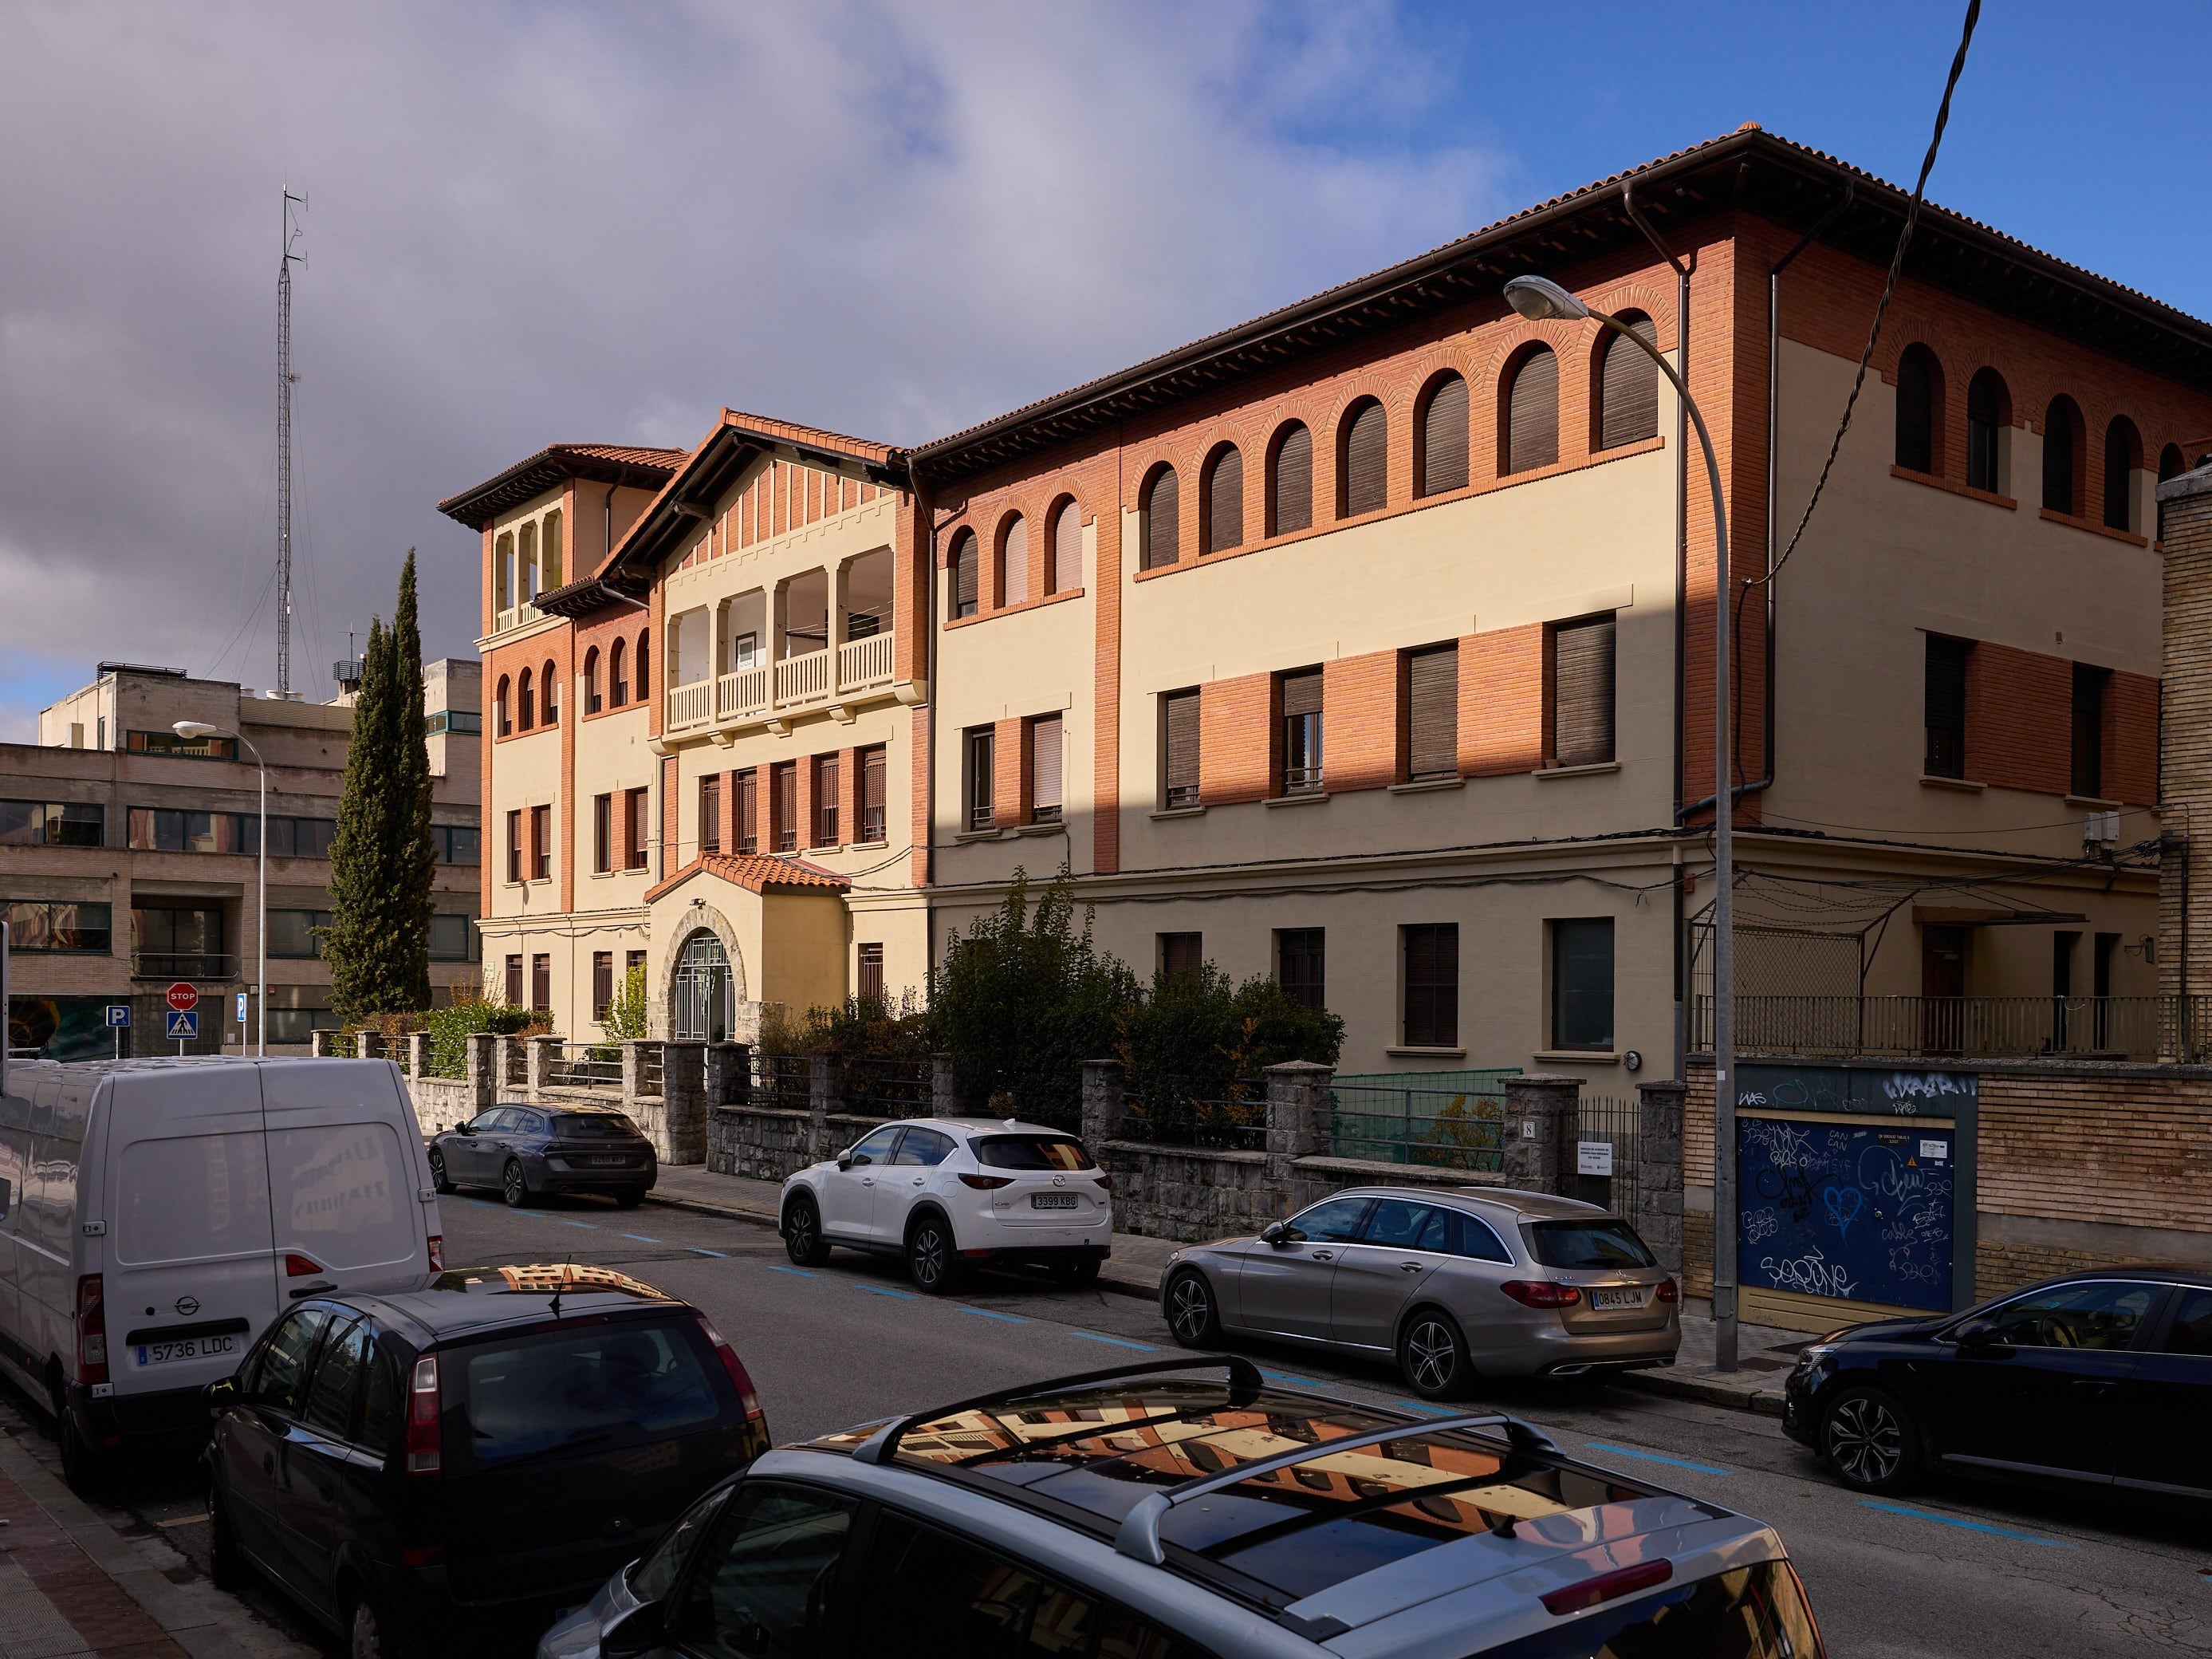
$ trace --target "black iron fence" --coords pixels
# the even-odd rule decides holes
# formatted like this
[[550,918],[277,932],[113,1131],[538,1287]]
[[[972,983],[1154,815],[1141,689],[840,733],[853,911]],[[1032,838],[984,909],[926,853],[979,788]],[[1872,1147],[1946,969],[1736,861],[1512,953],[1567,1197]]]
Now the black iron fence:
[[859,1058],[844,1063],[842,1105],[846,1114],[887,1120],[929,1116],[933,1108],[931,1064],[926,1060]]
[[[2212,997],[2166,995],[2120,997],[1765,995],[1735,995],[1734,1042],[1737,1052],[1814,1056],[1856,1056],[2031,1058],[2039,1055],[2200,1062],[2212,1056]],[[1705,994],[1693,1000],[1691,1042],[1692,1048],[1711,1051],[1716,999]]]
[[1340,1080],[1333,1085],[1329,1149],[1335,1156],[1410,1165],[1496,1172],[1503,1168],[1504,1073],[1469,1077],[1455,1086],[1436,1087],[1426,1075],[1411,1074],[1404,1085],[1368,1079],[1355,1083]]
[[1633,1223],[1639,1202],[1640,1103],[1638,1099],[1585,1095],[1580,1097],[1575,1144],[1562,1152],[1568,1161],[1562,1188],[1583,1201],[1600,1205]]

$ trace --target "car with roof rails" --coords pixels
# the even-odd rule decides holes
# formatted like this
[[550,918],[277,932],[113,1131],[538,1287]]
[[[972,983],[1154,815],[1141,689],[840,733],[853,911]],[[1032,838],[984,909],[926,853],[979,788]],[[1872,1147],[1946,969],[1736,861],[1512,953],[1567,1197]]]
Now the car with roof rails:
[[1498,1188],[1376,1187],[1346,1188],[1253,1236],[1182,1248],[1169,1256],[1161,1281],[1161,1312],[1178,1344],[1211,1348],[1226,1334],[1309,1345],[1395,1361],[1407,1386],[1426,1400],[1459,1395],[1476,1376],[1565,1376],[1672,1364],[1680,1346],[1679,1286],[1629,1224],[1599,1206],[1549,1194]]
[[608,1268],[559,1263],[477,1267],[431,1274],[389,1288],[301,1299],[249,1350],[236,1375],[205,1390],[214,1431],[204,1457],[214,1577],[227,1585],[253,1567],[362,1655],[397,1654],[536,1632],[561,1609],[584,1601],[612,1568],[653,1544],[704,1489],[744,1468],[769,1444],[765,1418],[745,1366],[702,1312],[647,1285]]
[[1133,1364],[998,1391],[778,1449],[701,1499],[661,1542],[543,1637],[538,1659],[621,1659],[650,1654],[1025,1659],[1049,1655],[1094,1659],[1466,1659],[1476,1654],[1550,1659],[1603,1652],[1645,1659],[1820,1659],[1818,1629],[1780,1538],[1760,1521],[1572,1459],[1536,1427],[1496,1412],[1434,1419],[1269,1384],[1249,1359],[1217,1356]]
[[1112,1181],[1077,1135],[1018,1119],[933,1118],[885,1123],[836,1157],[798,1170],[783,1182],[779,1226],[793,1263],[812,1267],[828,1261],[832,1247],[904,1259],[916,1286],[939,1295],[957,1287],[967,1269],[986,1261],[1042,1264],[1066,1284],[1093,1281],[1110,1251]]

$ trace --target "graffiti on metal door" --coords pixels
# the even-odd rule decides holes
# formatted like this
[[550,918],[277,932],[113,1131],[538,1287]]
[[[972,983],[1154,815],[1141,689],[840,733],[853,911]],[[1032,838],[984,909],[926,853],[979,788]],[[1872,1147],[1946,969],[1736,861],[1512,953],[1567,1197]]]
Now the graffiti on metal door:
[[1902,1307],[1948,1310],[1951,1302],[1955,1150],[1954,1130],[1947,1126],[1846,1124],[1745,1115],[1738,1119],[1739,1281],[1745,1285]]

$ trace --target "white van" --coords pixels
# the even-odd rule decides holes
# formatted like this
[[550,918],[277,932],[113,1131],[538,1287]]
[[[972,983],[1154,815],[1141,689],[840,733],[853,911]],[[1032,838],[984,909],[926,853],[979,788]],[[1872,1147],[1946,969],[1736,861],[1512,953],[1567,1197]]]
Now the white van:
[[297,1297],[413,1278],[442,1268],[441,1229],[422,1136],[398,1068],[386,1060],[194,1057],[72,1063],[12,1060],[0,1079],[0,1370],[57,1412],[66,1474],[75,1485],[123,1446],[163,1439],[188,1445],[207,1434],[203,1386],[234,1372],[248,1345]]

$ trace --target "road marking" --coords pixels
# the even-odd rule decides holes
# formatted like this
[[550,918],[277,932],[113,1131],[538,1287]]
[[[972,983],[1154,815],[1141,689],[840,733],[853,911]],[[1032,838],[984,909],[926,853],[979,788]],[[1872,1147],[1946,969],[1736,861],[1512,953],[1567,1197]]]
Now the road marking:
[[562,1220],[564,1224],[587,1230],[598,1230],[596,1224],[591,1224],[562,1218],[556,1218]]
[[1454,1416],[1461,1414],[1455,1408],[1442,1407],[1411,1399],[1399,1399],[1388,1403],[1419,1413],[1446,1416]]
[[1863,1501],[1863,1506],[1881,1512],[1909,1517],[2057,1549],[2070,1549],[2076,1547],[2071,1542],[1918,1509],[1869,1499]]
[[620,1237],[627,1240],[657,1244],[660,1243],[658,1239],[640,1235],[621,1234]]
[[855,1284],[854,1288],[871,1294],[902,1299],[916,1299],[915,1293],[862,1283]]
[[1317,1388],[1322,1385],[1314,1379],[1262,1369],[1260,1373],[1266,1379],[1294,1386],[1307,1388]]
[[726,1254],[699,1247],[684,1247],[692,1253],[716,1259],[727,1259]]
[[1155,1346],[1082,1330],[1069,1330],[1067,1334],[1077,1338],[1142,1352],[1157,1352]]
[[800,1276],[811,1278],[818,1275],[811,1271],[781,1264],[768,1263],[769,1270]]
[[1644,1461],[1698,1473],[1723,1476],[1729,1476],[1735,1472],[1727,1468],[1604,1443],[1585,1442],[1584,1451]]
[[988,1310],[961,1304],[957,1310],[963,1313],[1000,1321],[1006,1322],[1024,1323],[1031,1322],[1028,1319]]

